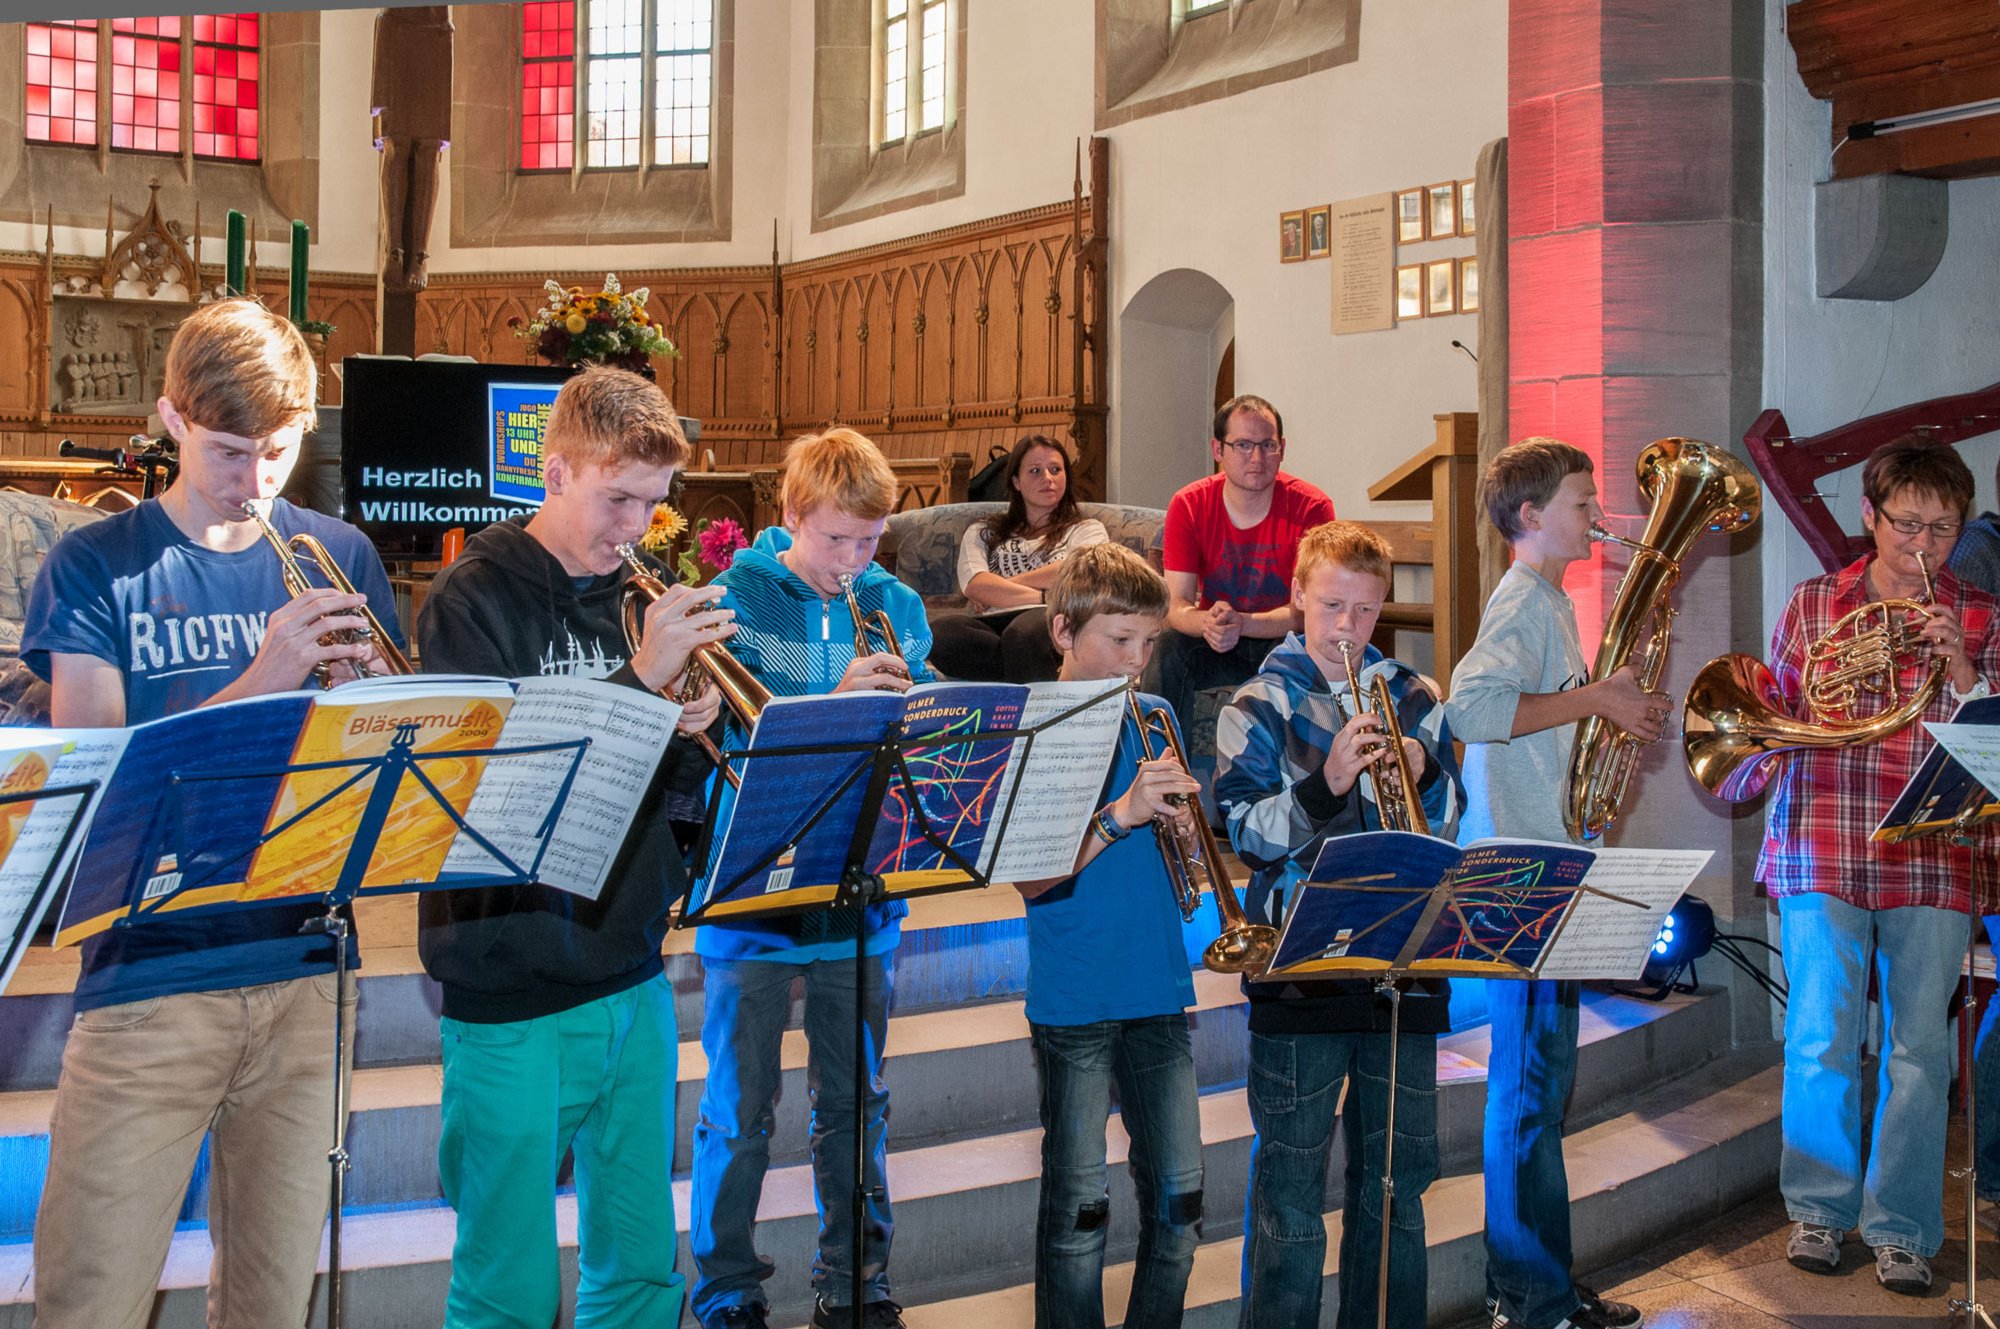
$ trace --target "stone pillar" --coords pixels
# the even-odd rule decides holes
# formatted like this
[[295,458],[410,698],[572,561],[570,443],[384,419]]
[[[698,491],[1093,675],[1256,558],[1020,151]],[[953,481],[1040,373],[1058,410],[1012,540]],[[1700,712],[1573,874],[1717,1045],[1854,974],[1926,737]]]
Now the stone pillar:
[[[1669,7],[1643,0],[1514,0],[1510,7],[1509,89],[1510,397],[1512,436],[1555,435],[1593,454],[1605,509],[1636,516],[1614,527],[1636,537],[1645,519],[1632,468],[1638,452],[1657,436],[1690,435],[1743,454],[1740,438],[1760,407],[1762,364],[1762,3],[1758,0],[1696,0]],[[1711,847],[1717,854],[1698,888],[1724,919],[1762,913],[1749,877],[1763,823],[1761,804],[1739,815],[1703,794],[1685,772],[1677,739],[1647,752],[1612,838],[1614,845]],[[1674,602],[1680,610],[1663,688],[1678,699],[1701,664],[1726,650],[1765,651],[1755,527],[1739,537],[1703,536],[1691,551]],[[1571,574],[1587,656],[1592,656],[1625,556],[1601,554]],[[1767,504],[1764,522],[1785,520]]]

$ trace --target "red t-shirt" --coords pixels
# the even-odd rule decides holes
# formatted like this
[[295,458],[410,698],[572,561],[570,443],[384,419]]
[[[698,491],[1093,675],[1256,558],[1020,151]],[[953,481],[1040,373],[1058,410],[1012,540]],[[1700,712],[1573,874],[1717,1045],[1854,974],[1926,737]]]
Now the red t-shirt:
[[1241,530],[1232,524],[1224,500],[1226,477],[1219,472],[1183,488],[1171,499],[1165,520],[1163,558],[1166,571],[1195,574],[1199,586],[1198,608],[1222,600],[1241,612],[1257,613],[1289,604],[1297,550],[1305,532],[1336,517],[1331,501],[1319,488],[1282,471],[1275,479],[1271,509],[1256,526]]

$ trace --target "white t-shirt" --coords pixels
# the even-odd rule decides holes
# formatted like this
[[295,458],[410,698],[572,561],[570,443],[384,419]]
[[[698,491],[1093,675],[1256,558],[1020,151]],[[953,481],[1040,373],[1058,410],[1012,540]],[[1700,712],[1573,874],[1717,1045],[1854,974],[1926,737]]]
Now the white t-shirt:
[[1045,548],[1046,537],[1015,535],[1001,541],[989,551],[985,542],[983,521],[976,521],[967,526],[962,536],[958,568],[958,584],[964,593],[977,573],[988,572],[1011,579],[1066,558],[1071,551],[1110,540],[1106,527],[1097,519],[1083,519],[1071,526],[1056,544]]

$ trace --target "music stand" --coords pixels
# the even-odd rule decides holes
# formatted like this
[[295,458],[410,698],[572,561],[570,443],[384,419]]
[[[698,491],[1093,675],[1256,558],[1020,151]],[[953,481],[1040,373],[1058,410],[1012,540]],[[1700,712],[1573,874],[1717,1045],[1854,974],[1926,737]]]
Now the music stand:
[[[1375,832],[1327,842],[1288,912],[1272,964],[1258,979],[1363,978],[1390,1001],[1388,1098],[1377,1275],[1377,1326],[1386,1329],[1395,1185],[1393,1171],[1401,1002],[1405,985],[1412,979],[1462,977],[1505,979],[1632,977],[1642,968],[1654,934],[1627,919],[1607,929],[1602,914],[1578,927],[1581,902],[1598,899],[1615,908],[1664,913],[1710,856],[1707,852],[1678,856],[1686,877],[1665,873],[1643,884],[1656,904],[1589,885],[1591,867],[1626,852],[1549,844],[1482,842],[1461,849],[1439,838],[1402,832]],[[1507,852],[1509,867],[1486,867],[1476,855]]]
[[[929,750],[950,749],[961,772],[998,761],[1017,775],[1026,770],[1038,734],[1132,690],[1124,682],[1037,723],[901,736],[893,720],[874,738],[849,742],[758,744],[754,734],[744,747],[724,750],[723,760],[742,780],[736,788],[716,779],[696,861],[707,862],[728,801],[732,826],[744,803],[760,796],[753,780],[756,760],[775,765],[816,757],[835,757],[832,780],[788,833],[754,854],[676,922],[678,927],[802,912],[853,910],[855,920],[854,1133],[850,1314],[857,1329],[862,1326],[867,1188],[866,1095],[873,1073],[867,1058],[865,983],[869,907],[892,900],[985,887],[1026,779],[995,785],[985,816],[958,815],[942,825],[925,805],[924,792],[937,784],[912,772],[912,758]],[[885,874],[876,849],[886,805],[893,795],[902,800],[898,823],[936,854],[936,866]],[[810,875],[805,886],[791,886],[800,859],[823,863],[828,842],[839,846],[838,869],[831,884]],[[796,807],[800,789],[789,775],[780,793]],[[726,833],[715,869],[734,863]],[[765,899],[740,899],[752,885],[766,893]],[[758,731],[784,708],[765,708]],[[834,704],[843,709],[868,703],[842,700]],[[889,878],[906,874],[910,885],[893,884]],[[771,887],[775,867],[784,884]]]
[[[72,797],[79,801],[68,813],[54,849],[26,897],[21,911],[0,937],[0,992],[6,987],[32,941],[33,935],[68,871],[71,850],[92,809],[92,797],[101,789],[101,782],[92,780],[0,795],[0,807]],[[18,837],[8,853],[21,844]]]
[[[175,899],[231,879],[231,869],[362,781],[374,780],[333,884],[322,891],[302,891],[252,900],[229,900],[182,905],[177,915],[296,902],[317,893],[327,910],[302,924],[300,933],[329,936],[334,946],[336,987],[334,1018],[334,1131],[327,1157],[331,1176],[326,1324],[333,1329],[345,1324],[341,1280],[341,1235],[345,1177],[351,1162],[346,1143],[348,1109],[346,1007],[350,921],[343,911],[357,896],[410,893],[430,889],[489,888],[533,883],[590,740],[418,753],[413,748],[420,724],[400,722],[386,751],[373,756],[255,768],[174,771],[126,885],[127,912],[113,927],[131,926],[166,911]],[[423,763],[467,758],[500,759],[561,751],[572,752],[568,771],[553,790],[550,805],[536,833],[537,852],[531,864],[521,866],[467,822],[426,772]],[[188,788],[216,782],[280,780],[294,774],[339,769],[352,771],[348,777],[232,854],[183,853],[189,828],[184,806]],[[404,783],[408,774],[457,828],[502,867],[495,875],[370,885],[363,881]],[[150,870],[167,853],[181,866],[181,876],[166,889],[154,890]]]

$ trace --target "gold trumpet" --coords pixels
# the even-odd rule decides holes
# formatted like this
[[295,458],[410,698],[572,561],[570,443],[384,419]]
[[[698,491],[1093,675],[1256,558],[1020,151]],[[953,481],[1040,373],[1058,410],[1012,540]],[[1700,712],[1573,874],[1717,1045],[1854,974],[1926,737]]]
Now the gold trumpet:
[[1341,640],[1339,648],[1357,715],[1372,712],[1379,718],[1382,734],[1387,744],[1387,769],[1373,775],[1377,807],[1382,829],[1426,835],[1432,834],[1403,746],[1403,735],[1385,675],[1378,672],[1365,692],[1358,681],[1354,663],[1354,643]]
[[880,609],[867,613],[862,610],[855,589],[855,576],[844,573],[838,577],[839,588],[845,599],[854,623],[854,650],[857,659],[879,652],[872,639],[878,635],[882,641],[879,653],[886,653],[906,662],[893,624],[886,612]]
[[[1193,921],[1205,885],[1214,898],[1223,931],[1203,952],[1203,967],[1219,973],[1259,975],[1268,967],[1279,937],[1276,928],[1250,922],[1241,906],[1199,803],[1188,795],[1175,795],[1170,799],[1185,815],[1156,815],[1153,828],[1176,901],[1184,920]],[[1147,761],[1170,755],[1185,771],[1189,766],[1166,707],[1145,708],[1134,693],[1128,695],[1128,705],[1139,732],[1141,758]]]
[[[354,584],[320,540],[304,531],[287,538],[281,535],[254,503],[245,501],[240,510],[254,521],[279,558],[283,585],[288,596],[295,599],[315,588],[305,571],[306,562],[316,567],[329,588],[342,594],[357,594]],[[408,675],[417,672],[365,601],[353,612],[364,619],[364,628],[333,630],[318,638],[321,645],[369,643],[375,646],[388,675]],[[323,660],[313,666],[312,675],[323,689],[333,688],[332,660]],[[376,673],[360,661],[350,661],[357,677],[373,677]]]
[[[690,653],[679,690],[661,690],[671,700],[685,706],[702,692],[707,678],[713,678],[727,707],[746,731],[753,727],[772,694],[720,641],[699,644]],[[637,653],[642,641],[646,608],[667,592],[667,585],[640,560],[632,544],[621,544],[616,549],[630,572],[621,594],[621,618],[628,651]],[[692,736],[706,754],[717,764],[726,780],[735,787],[740,780],[706,732]],[[706,604],[688,612],[703,612]]]
[[[1871,602],[1845,615],[1808,647],[1802,693],[1809,719],[1788,715],[1781,688],[1770,668],[1753,656],[1733,652],[1712,660],[1698,673],[1687,696],[1683,718],[1683,750],[1691,775],[1713,795],[1732,803],[1755,797],[1776,774],[1781,758],[1795,751],[1834,749],[1884,741],[1917,720],[1933,703],[1944,685],[1949,662],[1933,653],[1925,679],[1905,697],[1899,674],[1906,661],[1927,648],[1909,615],[1925,615],[1934,599],[1934,586],[1924,554],[1915,553],[1925,589],[1921,599],[1895,598]],[[1851,706],[1863,695],[1881,696],[1887,709],[1864,719],[1851,718]]]

